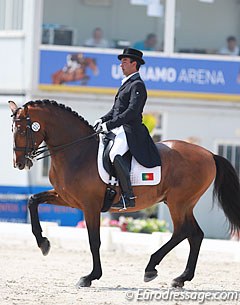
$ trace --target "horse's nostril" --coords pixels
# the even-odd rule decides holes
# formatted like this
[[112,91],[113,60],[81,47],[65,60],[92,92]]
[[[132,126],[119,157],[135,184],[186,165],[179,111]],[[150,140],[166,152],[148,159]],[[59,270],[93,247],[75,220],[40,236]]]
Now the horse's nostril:
[[22,163],[20,162],[19,161],[16,165],[19,170],[20,168],[20,170],[24,168],[26,166]]

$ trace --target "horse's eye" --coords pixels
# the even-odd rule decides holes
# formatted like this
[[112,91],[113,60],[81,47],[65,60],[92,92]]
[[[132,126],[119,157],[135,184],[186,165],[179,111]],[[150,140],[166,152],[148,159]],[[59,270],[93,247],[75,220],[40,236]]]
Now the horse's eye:
[[16,129],[16,131],[19,135],[24,136],[26,132],[27,131],[20,126],[17,126]]

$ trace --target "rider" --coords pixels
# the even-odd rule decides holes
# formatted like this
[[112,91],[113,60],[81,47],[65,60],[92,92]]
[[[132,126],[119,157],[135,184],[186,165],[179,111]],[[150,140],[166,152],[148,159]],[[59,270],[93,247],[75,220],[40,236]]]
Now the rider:
[[115,169],[120,186],[122,191],[122,195],[120,201],[112,206],[117,208],[134,207],[135,205],[135,198],[131,184],[129,171],[122,157],[129,149],[131,153],[140,164],[148,168],[154,167],[161,164],[159,154],[155,145],[146,127],[142,122],[142,114],[144,106],[146,102],[147,96],[145,85],[138,72],[141,65],[146,64],[142,57],[143,53],[137,49],[127,48],[117,58],[122,61],[120,65],[125,76],[122,81],[122,84],[115,97],[115,101],[111,110],[105,115],[96,121],[95,120],[94,126],[96,130],[106,133],[110,131],[116,135],[114,144],[110,152],[110,159]]
[[67,62],[63,69],[62,70],[63,72],[70,73],[74,72],[75,70],[81,67],[81,63],[79,61],[79,55],[81,56],[82,54],[68,54],[66,58],[66,62]]

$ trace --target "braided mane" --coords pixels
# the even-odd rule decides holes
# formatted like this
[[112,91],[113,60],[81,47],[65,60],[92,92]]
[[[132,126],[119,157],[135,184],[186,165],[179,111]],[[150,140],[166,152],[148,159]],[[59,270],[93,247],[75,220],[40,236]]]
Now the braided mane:
[[67,106],[63,105],[65,104],[60,104],[53,100],[43,99],[45,100],[40,100],[30,101],[24,104],[23,107],[34,106],[45,106],[49,105],[57,107],[62,109],[71,113],[75,116],[79,118],[84,124],[92,129],[93,129],[93,126],[89,124],[90,123],[86,120],[75,111],[72,110],[71,107]]

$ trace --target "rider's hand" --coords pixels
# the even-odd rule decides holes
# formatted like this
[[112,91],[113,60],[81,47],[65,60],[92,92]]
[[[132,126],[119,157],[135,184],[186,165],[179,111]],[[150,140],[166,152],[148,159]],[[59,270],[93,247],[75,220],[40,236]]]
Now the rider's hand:
[[98,128],[100,124],[101,126],[102,120],[102,119],[97,119],[94,123],[93,127],[96,131]]
[[108,133],[109,132],[107,128],[106,123],[101,123],[103,124],[98,124],[96,129],[95,129],[97,133]]

